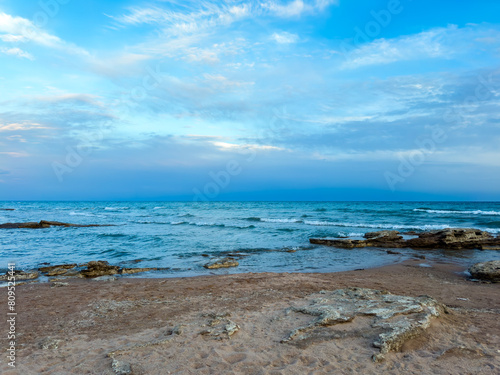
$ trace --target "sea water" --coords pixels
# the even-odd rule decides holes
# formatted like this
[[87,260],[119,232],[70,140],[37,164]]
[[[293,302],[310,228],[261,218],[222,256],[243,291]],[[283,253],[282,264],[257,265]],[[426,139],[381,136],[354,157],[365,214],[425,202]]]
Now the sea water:
[[[500,233],[500,203],[476,202],[0,202],[0,208],[14,208],[14,211],[0,211],[0,223],[48,220],[82,224],[110,224],[114,226],[74,228],[55,227],[44,229],[0,229],[0,271],[5,271],[9,262],[15,262],[18,269],[35,269],[43,264],[82,263],[92,260],[102,260],[125,267],[162,267],[161,271],[139,274],[135,277],[155,277],[188,276],[245,272],[332,272],[379,266],[410,258],[417,254],[424,254],[427,259],[461,263],[467,265],[480,261],[500,259],[500,251],[462,250],[458,251],[398,249],[400,255],[388,254],[385,249],[343,249],[309,244],[309,238],[332,238],[348,236],[361,237],[367,232],[388,229],[403,231],[420,231],[459,227],[474,227],[494,233]],[[203,267],[210,259],[229,255],[238,256],[239,268],[208,270]]]

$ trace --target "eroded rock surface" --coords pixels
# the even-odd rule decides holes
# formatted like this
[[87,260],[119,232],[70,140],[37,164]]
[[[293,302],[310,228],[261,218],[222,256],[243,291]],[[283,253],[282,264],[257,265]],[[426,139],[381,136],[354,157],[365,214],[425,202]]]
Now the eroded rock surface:
[[395,248],[440,249],[500,249],[500,237],[495,237],[489,232],[468,228],[450,228],[446,229],[419,233],[410,233],[419,236],[416,238],[404,239],[398,231],[389,231],[369,232],[364,235],[365,240],[343,239],[310,239],[310,243],[345,248],[378,247]]
[[87,263],[87,269],[80,272],[82,276],[89,278],[93,278],[101,276],[112,275],[118,274],[120,267],[118,266],[112,266],[106,261],[92,261]]
[[478,263],[475,264],[469,268],[469,273],[470,271],[472,277],[476,279],[485,280],[493,282],[500,282],[500,260],[495,261],[490,261]]
[[373,346],[380,349],[379,353],[373,355],[373,360],[378,361],[383,360],[385,355],[390,352],[399,350],[406,341],[417,336],[430,325],[432,319],[439,316],[445,308],[431,297],[427,296],[414,297],[395,295],[384,291],[361,288],[347,288],[313,295],[313,299],[306,305],[290,307],[289,311],[316,317],[305,325],[295,329],[285,338],[280,342],[284,343],[311,339],[312,335],[319,334],[316,329],[320,327],[334,326],[338,324],[343,324],[341,329],[345,327],[345,323],[351,322],[358,317],[371,317],[367,331],[375,335]]

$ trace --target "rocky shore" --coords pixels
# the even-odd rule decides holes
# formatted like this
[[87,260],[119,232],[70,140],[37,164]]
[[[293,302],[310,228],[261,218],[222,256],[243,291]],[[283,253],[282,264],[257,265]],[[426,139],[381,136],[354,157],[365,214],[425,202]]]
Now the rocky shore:
[[[170,374],[344,374],[496,374],[500,373],[500,290],[497,284],[470,282],[458,266],[437,264],[422,268],[418,259],[377,269],[325,274],[275,274],[269,273],[163,279],[117,279],[112,282],[75,278],[56,283],[27,284],[16,287],[18,367],[13,371],[4,362],[0,363],[0,372],[5,375],[24,374]],[[57,267],[52,266],[43,272],[59,272]],[[7,331],[7,322],[2,320],[0,330]],[[0,313],[6,315],[5,304],[0,307]],[[69,264],[59,270],[72,269]],[[96,269],[96,263],[86,269]]]
[[[311,238],[309,243],[345,248],[379,247],[386,248],[402,248],[425,249],[452,249],[456,250],[461,249],[500,250],[500,236],[495,236],[490,233],[476,229],[468,228],[452,228],[448,229],[424,232],[420,233],[412,232],[401,233],[395,230],[391,230],[365,233],[363,240],[346,238],[347,239],[319,239]],[[410,238],[404,239],[405,236]]]

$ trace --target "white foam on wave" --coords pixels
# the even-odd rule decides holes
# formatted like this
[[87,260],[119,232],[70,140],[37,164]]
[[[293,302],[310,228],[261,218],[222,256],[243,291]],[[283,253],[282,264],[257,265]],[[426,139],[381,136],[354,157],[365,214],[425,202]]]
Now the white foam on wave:
[[462,214],[483,215],[500,215],[500,212],[496,211],[492,211],[474,210],[470,211],[464,210],[466,211],[452,210],[439,210],[425,209],[421,209],[415,208],[417,209],[413,209],[413,211],[418,212],[423,212],[441,214]]
[[105,207],[104,210],[110,211],[114,211],[127,210],[130,208],[128,207]]
[[78,212],[73,211],[69,212],[69,215],[74,216],[90,216],[88,217],[92,216],[92,217],[97,215],[95,215],[90,213]]
[[266,218],[262,218],[259,220],[263,222],[278,223],[302,223],[302,220],[296,219],[278,219]]

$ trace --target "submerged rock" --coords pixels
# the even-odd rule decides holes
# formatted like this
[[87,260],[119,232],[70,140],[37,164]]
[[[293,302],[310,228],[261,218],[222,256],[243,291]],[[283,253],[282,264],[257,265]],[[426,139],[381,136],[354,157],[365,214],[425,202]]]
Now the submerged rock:
[[133,274],[142,272],[146,272],[150,271],[157,270],[157,268],[122,268],[120,271],[121,274]]
[[81,275],[87,278],[93,278],[101,276],[112,275],[118,274],[119,266],[112,266],[106,261],[92,261],[87,263],[87,269],[80,272]]
[[109,226],[113,226],[111,225],[89,224],[86,225],[66,223],[54,221],[49,221],[41,220],[40,222],[36,222],[14,223],[10,223],[0,224],[0,229],[32,229],[49,228],[53,226],[70,227],[92,227]]
[[500,282],[500,260],[495,261],[490,261],[478,263],[475,264],[468,269],[472,277],[476,279],[492,281],[493,282]]
[[370,232],[365,234],[365,240],[341,239],[310,239],[310,243],[345,248],[377,247],[396,248],[439,249],[500,249],[500,238],[494,236],[488,232],[475,229],[467,228],[463,229],[459,228],[449,228],[447,229],[426,232],[417,234],[418,237],[405,240],[397,231],[388,231]]
[[367,325],[366,333],[358,329],[360,336],[371,332],[374,336],[373,346],[380,349],[379,353],[373,355],[373,361],[381,361],[387,353],[399,350],[406,341],[417,336],[430,325],[432,319],[438,316],[444,311],[444,307],[431,297],[427,296],[414,297],[394,295],[384,291],[361,288],[347,288],[314,295],[307,305],[292,307],[286,311],[288,316],[291,311],[316,317],[309,323],[295,329],[285,338],[280,342],[287,343],[305,341],[314,341],[314,335],[325,337],[324,333],[320,332],[322,327],[327,327],[342,324],[336,336],[341,337],[348,323],[359,317],[373,317]]
[[235,260],[236,259],[229,257],[225,257],[227,258],[217,259],[204,265],[205,268],[210,269],[227,268],[231,267],[235,267],[239,265],[239,262]]

